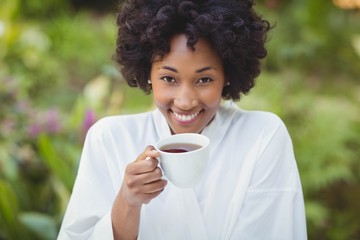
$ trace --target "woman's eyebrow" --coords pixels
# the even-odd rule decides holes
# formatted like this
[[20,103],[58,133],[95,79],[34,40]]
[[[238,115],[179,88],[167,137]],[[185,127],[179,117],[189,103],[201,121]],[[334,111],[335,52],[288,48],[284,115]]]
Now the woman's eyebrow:
[[208,70],[215,70],[217,69],[211,66],[207,66],[202,68],[201,68],[197,70],[196,69],[196,73],[200,73]]
[[178,73],[178,70],[172,67],[168,66],[162,66],[161,69],[164,69],[172,71],[176,73]]
[[[217,69],[211,66],[207,66],[202,68],[201,68],[195,71],[196,73],[200,73],[208,70],[215,70]],[[176,73],[178,73],[178,70],[175,68],[168,66],[162,66],[161,69],[164,69],[175,72]]]

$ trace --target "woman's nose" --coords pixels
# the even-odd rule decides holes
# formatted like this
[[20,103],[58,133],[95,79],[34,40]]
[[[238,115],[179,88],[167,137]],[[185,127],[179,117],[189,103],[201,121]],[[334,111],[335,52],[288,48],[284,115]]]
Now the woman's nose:
[[180,109],[185,110],[189,110],[197,106],[199,102],[197,94],[195,90],[191,87],[181,87],[177,93],[174,99],[174,105]]

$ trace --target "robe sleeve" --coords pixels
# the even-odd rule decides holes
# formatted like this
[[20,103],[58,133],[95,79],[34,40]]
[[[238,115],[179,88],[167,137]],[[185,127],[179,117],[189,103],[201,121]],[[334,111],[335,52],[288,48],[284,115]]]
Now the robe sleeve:
[[101,240],[113,239],[111,216],[111,211],[116,192],[115,194],[110,172],[114,172],[108,151],[106,151],[106,142],[104,142],[103,133],[101,125],[95,124],[88,132],[84,145],[80,161],[78,172],[73,189],[57,240],[62,240],[69,239],[73,240],[78,239],[103,239]]
[[307,239],[305,212],[303,197],[300,179],[293,151],[291,139],[285,126],[280,119],[276,119],[278,125],[275,132],[270,136],[265,136],[271,139],[259,149],[259,156],[257,160],[249,187],[232,236],[236,239],[257,239],[280,240],[302,240]]

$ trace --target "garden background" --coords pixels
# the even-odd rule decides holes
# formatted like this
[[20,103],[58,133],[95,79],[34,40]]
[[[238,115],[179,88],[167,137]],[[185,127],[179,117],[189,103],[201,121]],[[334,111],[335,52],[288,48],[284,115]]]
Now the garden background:
[[[68,0],[0,0],[0,240],[11,239],[55,239],[71,192],[86,131],[98,119],[106,115],[132,113],[152,109],[151,96],[144,95],[141,91],[127,87],[112,59],[116,38],[115,15],[117,4],[115,0],[100,1]],[[276,27],[270,33],[270,39],[267,45],[269,52],[267,59],[263,63],[263,73],[257,80],[257,86],[248,96],[244,96],[238,104],[241,108],[266,110],[277,113],[285,122],[292,137],[304,191],[309,239],[324,240],[360,239],[360,48],[360,4],[358,0],[257,0],[256,9]]]

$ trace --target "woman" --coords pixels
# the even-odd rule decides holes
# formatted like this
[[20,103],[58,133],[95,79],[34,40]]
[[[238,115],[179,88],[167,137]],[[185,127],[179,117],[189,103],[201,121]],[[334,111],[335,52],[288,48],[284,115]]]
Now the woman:
[[[266,56],[265,43],[269,24],[253,11],[253,2],[249,0],[205,0],[201,1],[159,0],[128,0],[120,11],[117,20],[119,28],[116,53],[116,59],[120,66],[123,75],[131,87],[138,87],[148,93],[152,93],[157,110],[134,115],[106,117],[97,123],[88,131],[75,184],[58,239],[277,239],[306,239],[306,229],[304,207],[301,185],[290,138],[282,121],[272,113],[240,110],[231,104],[222,104],[221,99],[238,100],[254,86],[254,78],[260,74],[260,60]],[[210,137],[210,159],[204,176],[193,189],[180,189],[163,179],[157,159],[160,154],[152,147],[157,141],[170,135],[187,132],[200,133]]]

